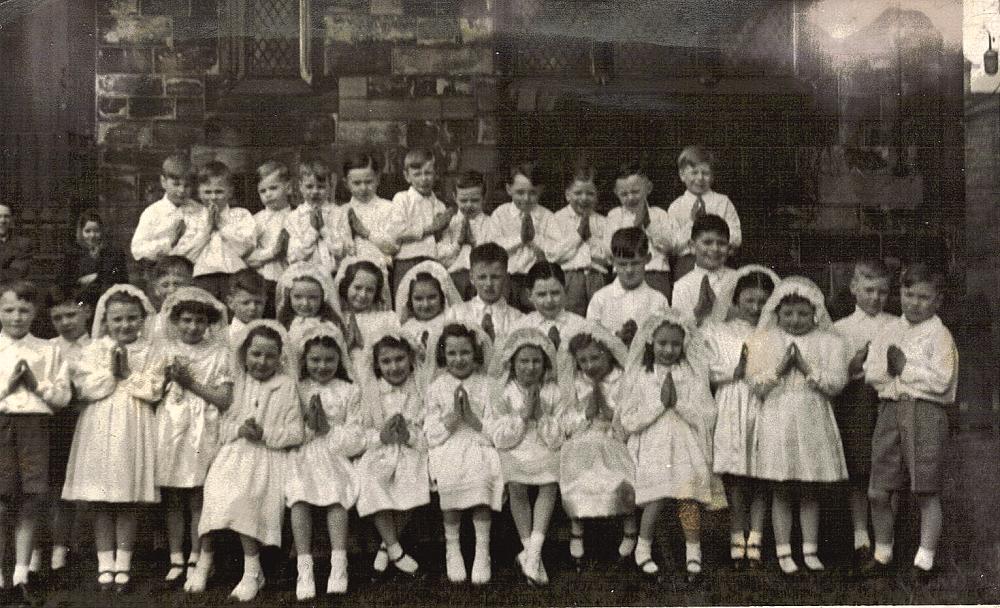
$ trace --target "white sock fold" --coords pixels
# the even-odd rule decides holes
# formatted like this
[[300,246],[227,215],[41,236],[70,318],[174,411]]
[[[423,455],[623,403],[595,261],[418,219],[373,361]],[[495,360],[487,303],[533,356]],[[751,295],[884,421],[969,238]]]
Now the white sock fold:
[[31,573],[37,573],[41,571],[42,565],[42,551],[36,548],[32,550],[30,559],[28,567]]
[[185,563],[184,556],[183,552],[171,552],[169,556],[170,564],[172,568],[174,565],[183,566]]
[[15,564],[12,580],[12,585],[16,586],[20,584],[28,584],[29,566],[25,564]]
[[115,551],[97,551],[98,571],[101,572],[112,572],[115,568]]
[[296,559],[297,563],[297,570],[299,574],[307,571],[312,572],[313,568],[313,559],[311,554],[299,554]]
[[854,530],[854,548],[855,550],[871,546],[871,542],[870,537],[867,530]]
[[114,569],[116,573],[125,572],[125,573],[130,572],[131,567],[132,551],[119,548],[116,552],[115,556]]
[[731,532],[731,545],[730,549],[731,555],[731,559],[742,559],[746,556],[747,548],[747,541],[742,531],[738,532]]
[[919,547],[914,559],[914,565],[923,570],[929,571],[933,568],[935,553],[935,551],[922,547]]
[[66,563],[68,551],[68,547],[61,545],[54,545],[52,550],[51,561],[51,570],[58,570],[66,566]]
[[258,578],[261,573],[261,567],[259,554],[254,556],[244,555],[244,577],[249,577]]
[[803,554],[803,560],[806,566],[811,570],[821,570],[825,568],[818,557],[818,545],[815,543],[806,543],[804,542],[802,546]]
[[687,571],[697,573],[701,572],[701,558],[702,558],[700,542],[685,542],[686,569]]
[[884,565],[889,563],[892,561],[893,553],[893,544],[884,544],[876,542],[874,550],[874,559]]

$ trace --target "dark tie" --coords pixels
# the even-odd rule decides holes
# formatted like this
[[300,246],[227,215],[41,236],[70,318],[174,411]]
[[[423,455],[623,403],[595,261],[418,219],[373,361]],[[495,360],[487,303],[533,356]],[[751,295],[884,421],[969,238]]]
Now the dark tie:
[[426,349],[429,337],[429,332],[428,330],[424,330],[421,335],[420,338],[422,344],[425,349]]
[[697,195],[695,203],[692,209],[691,217],[692,221],[696,220],[700,217],[705,215],[706,213],[705,203],[701,195]]
[[597,410],[595,416],[610,421],[613,419],[613,414],[607,402],[601,381],[594,382],[593,395],[593,400]]
[[127,354],[125,348],[119,345],[114,348],[113,355],[113,375],[120,380],[126,378],[128,365]]
[[535,229],[532,217],[529,213],[522,213],[521,240],[524,243],[529,243],[533,241],[535,237]]
[[350,336],[348,343],[348,348],[363,348],[364,344],[360,328],[357,321],[356,315],[352,313],[350,316],[349,332]]
[[661,387],[661,391],[660,396],[663,407],[668,410],[674,407],[676,399],[675,388],[672,379],[672,374],[668,371]]
[[585,242],[589,241],[592,235],[591,228],[590,229],[589,215],[581,217],[580,225],[578,229],[578,232],[582,241]]
[[481,326],[484,332],[489,336],[492,341],[496,339],[495,329],[492,315],[487,311],[483,316],[481,323]]
[[548,336],[550,340],[553,344],[556,350],[559,348],[561,341],[560,333],[557,327],[554,324],[548,331]]
[[467,244],[471,247],[476,247],[475,239],[472,230],[471,223],[468,217],[463,216],[463,221],[462,223],[459,241],[459,246]]

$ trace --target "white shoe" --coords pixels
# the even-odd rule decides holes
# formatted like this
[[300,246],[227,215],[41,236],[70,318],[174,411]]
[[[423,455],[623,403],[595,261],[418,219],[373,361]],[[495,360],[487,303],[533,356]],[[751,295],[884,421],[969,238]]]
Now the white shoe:
[[457,542],[454,547],[450,544],[446,546],[446,569],[448,578],[451,583],[464,583],[467,579],[467,574],[463,556]]
[[244,575],[232,592],[229,597],[237,600],[241,602],[247,602],[251,601],[256,597],[258,593],[265,585],[265,580],[262,573],[254,577]]
[[331,564],[331,570],[326,589],[326,594],[342,594],[346,593],[348,586],[347,565],[346,560],[338,567]]
[[481,585],[489,583],[491,579],[491,560],[488,552],[483,552],[477,551],[473,563],[471,575],[471,583],[474,585]]
[[189,570],[183,588],[186,593],[198,594],[204,592],[207,584],[208,573],[208,569],[195,567]]
[[373,569],[377,572],[385,572],[388,566],[389,561],[387,549],[384,541],[379,547],[373,563]]
[[296,585],[296,597],[298,601],[304,601],[314,599],[316,595],[314,575],[311,569],[299,572]]

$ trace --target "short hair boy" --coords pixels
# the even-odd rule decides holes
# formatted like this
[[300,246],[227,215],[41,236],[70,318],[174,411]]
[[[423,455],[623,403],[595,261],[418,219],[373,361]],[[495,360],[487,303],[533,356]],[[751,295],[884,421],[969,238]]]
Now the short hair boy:
[[231,312],[231,321],[229,333],[231,342],[235,344],[234,338],[242,334],[245,330],[247,324],[254,320],[262,318],[266,315],[268,290],[267,281],[256,272],[248,268],[233,274],[230,278],[226,302]]
[[586,317],[614,333],[629,346],[639,327],[648,317],[669,306],[668,300],[662,293],[648,285],[645,280],[646,268],[650,261],[649,242],[646,232],[638,225],[619,229],[614,232],[610,242],[611,260],[616,276],[614,281],[597,292],[590,301]]
[[197,175],[198,198],[209,211],[209,236],[205,246],[197,254],[194,261],[193,284],[207,291],[219,299],[225,298],[225,284],[231,274],[247,266],[243,259],[252,251],[256,242],[256,223],[248,209],[230,206],[234,191],[232,172],[226,164],[220,161],[211,161],[199,168]]
[[321,158],[308,158],[298,164],[298,187],[302,202],[286,216],[284,228],[288,235],[287,263],[310,262],[317,265],[332,275],[336,270],[340,260],[345,256],[351,240],[351,233],[346,210],[336,205],[334,198],[337,181],[337,177],[329,163]]
[[874,556],[867,569],[874,572],[882,572],[892,559],[894,518],[891,502],[893,493],[910,489],[920,509],[921,524],[920,544],[912,566],[919,581],[925,581],[931,576],[941,528],[941,493],[948,425],[946,409],[955,402],[958,371],[958,353],[952,336],[936,314],[944,297],[945,275],[924,263],[915,263],[902,272],[900,290],[902,317],[892,320],[871,342],[863,369],[866,381],[874,387],[881,401],[873,439],[871,476],[868,493],[871,504],[875,543]]
[[159,258],[166,255],[183,255],[193,262],[207,241],[209,236],[208,209],[190,198],[191,165],[188,159],[181,155],[171,155],[164,160],[161,170],[160,182],[164,192],[163,198],[147,207],[142,213],[131,242],[131,252],[134,259],[152,264]]
[[496,342],[510,333],[523,314],[508,304],[506,296],[509,288],[508,265],[508,255],[502,247],[491,241],[477,246],[470,253],[470,279],[476,291],[476,296],[472,299],[450,308],[446,312],[446,321],[458,321],[479,324],[488,335]]
[[286,255],[289,239],[288,234],[284,229],[285,220],[291,210],[290,205],[290,198],[292,194],[292,183],[290,170],[286,164],[270,159],[257,168],[257,191],[264,208],[253,216],[255,227],[255,242],[254,247],[245,260],[248,267],[255,270],[265,279],[274,287],[287,266]]
[[547,335],[558,351],[564,337],[568,339],[584,329],[586,322],[584,318],[567,308],[566,291],[567,277],[562,268],[556,263],[545,261],[539,261],[527,273],[529,298],[535,310],[521,318],[516,324],[515,329],[526,327],[535,328]]
[[692,314],[699,324],[710,314],[714,305],[716,295],[724,279],[734,271],[724,265],[729,255],[730,234],[728,225],[724,219],[716,215],[709,214],[698,217],[692,224],[689,244],[694,257],[694,268],[674,283],[671,304],[673,308]]
[[351,234],[357,257],[379,262],[387,268],[391,267],[393,256],[399,251],[399,245],[393,235],[394,210],[390,201],[379,196],[378,191],[381,174],[381,164],[375,153],[359,151],[348,155],[344,160],[342,167],[342,175],[344,183],[351,196],[346,206]]
[[470,279],[470,253],[476,245],[495,241],[498,228],[490,215],[484,212],[485,181],[482,174],[472,169],[462,174],[455,183],[453,194],[458,212],[452,218],[437,245],[437,257],[448,270],[455,285],[464,300],[469,300],[476,294]]
[[194,264],[186,258],[181,256],[166,256],[159,259],[153,267],[151,284],[147,292],[154,306],[159,310],[166,298],[178,288],[184,286],[188,286],[192,284]]
[[732,252],[740,247],[742,240],[740,219],[732,202],[726,195],[718,193],[712,190],[715,156],[711,151],[699,146],[688,146],[683,149],[678,158],[678,174],[686,189],[685,193],[673,201],[669,207],[667,213],[674,230],[673,246],[676,259],[674,266],[674,282],[691,270],[693,262],[691,247],[688,239],[693,224],[701,215],[712,214],[722,217],[729,227],[730,240],[729,244]]

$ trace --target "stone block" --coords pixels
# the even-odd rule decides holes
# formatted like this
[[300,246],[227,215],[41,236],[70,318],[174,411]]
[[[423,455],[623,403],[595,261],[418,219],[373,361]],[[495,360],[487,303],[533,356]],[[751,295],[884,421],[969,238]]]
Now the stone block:
[[251,172],[257,167],[253,149],[241,147],[194,145],[191,150],[192,163],[199,165],[212,161],[220,161],[224,163],[235,173]]
[[205,0],[142,0],[142,4],[141,8],[144,15],[167,15],[177,17],[185,17],[190,15],[191,6],[192,2],[196,4]]
[[131,14],[98,19],[98,42],[108,44],[117,44],[141,46],[170,46],[172,42],[172,23],[170,18],[166,16],[151,16]]
[[158,122],[153,124],[153,136],[155,145],[166,148],[185,148],[204,141],[204,128],[200,125],[183,124],[174,122]]
[[392,68],[394,74],[433,74],[442,73],[455,75],[462,74],[488,74],[492,72],[492,52],[490,48],[461,47],[455,48],[430,48],[396,47],[392,53]]
[[460,156],[460,166],[462,170],[468,170],[472,169],[484,173],[491,173],[495,171],[497,162],[497,154],[495,148],[488,146],[469,146],[462,148]]
[[492,16],[482,16],[480,17],[461,17],[459,20],[459,28],[461,39],[464,44],[471,44],[484,42],[488,42],[492,39],[494,31],[494,22]]
[[128,98],[124,97],[110,97],[102,95],[98,97],[97,106],[98,117],[102,119],[106,119],[127,118],[128,114],[127,108]]
[[122,16],[130,14],[134,14],[139,13],[138,0],[97,0],[95,4],[95,12],[97,16],[101,17]]
[[217,19],[219,14],[218,0],[191,0],[191,10],[190,14],[191,18],[204,20],[211,19]]
[[440,100],[433,98],[420,98],[422,99],[398,100],[363,100],[349,99],[341,100],[340,109],[341,118],[349,120],[408,120],[413,119],[436,120],[441,118],[441,109]]
[[470,119],[474,117],[476,112],[476,105],[474,97],[444,97],[441,99],[442,109],[442,117],[446,119]]
[[406,134],[406,145],[409,147],[415,147],[436,148],[438,143],[442,140],[441,135],[441,127],[436,121],[411,121],[407,123]]
[[324,16],[324,33],[327,42],[353,43],[364,42],[387,42],[398,43],[409,42],[421,44],[436,44],[460,42],[461,38],[458,20],[454,18],[383,15],[345,14],[335,13]]
[[165,89],[166,95],[184,97],[195,97],[204,95],[204,85],[202,80],[195,78],[167,77],[165,80]]
[[370,5],[369,10],[372,15],[403,15],[403,0],[370,0]]
[[496,121],[494,117],[490,116],[478,119],[477,124],[478,128],[477,143],[488,145],[494,145],[496,142]]
[[335,141],[337,132],[336,119],[335,115],[315,115],[317,116],[303,117],[303,120],[297,121],[301,127],[300,136],[303,144],[328,144]]
[[391,121],[357,121],[339,120],[337,127],[337,140],[342,144],[362,144],[399,146],[406,144],[407,129],[405,124]]
[[129,116],[134,119],[172,119],[175,117],[174,110],[174,101],[172,98],[158,97],[133,97],[129,99]]
[[391,45],[387,43],[371,42],[345,43],[341,42],[327,42],[325,49],[325,73],[330,76],[337,77],[344,76],[389,74],[391,70]]
[[218,55],[218,47],[216,38],[209,39],[181,40],[171,48],[162,48],[155,51],[156,66],[158,72],[171,73],[185,72],[206,73],[217,71]]
[[175,112],[177,120],[198,119],[203,118],[205,111],[205,106],[203,98],[176,98]]
[[100,161],[102,166],[101,171],[105,171],[104,166],[113,166],[125,168],[135,168],[158,171],[165,156],[169,154],[168,150],[152,148],[142,148],[135,146],[114,146],[108,145],[101,148]]
[[153,50],[149,48],[139,47],[99,47],[97,51],[96,68],[96,73],[150,73],[154,71]]
[[340,77],[338,83],[338,94],[341,99],[350,98],[366,98],[368,94],[368,78],[361,76],[352,76],[348,77]]
[[[384,98],[393,99],[413,97],[420,94],[415,89],[416,84],[412,78],[396,76],[374,76],[367,79],[367,90],[366,97],[370,99],[375,99]],[[433,84],[430,92],[423,90],[423,96],[433,95]]]
[[117,146],[132,146],[147,147],[153,144],[153,136],[152,125],[147,122],[97,122],[97,141],[98,145]]
[[99,94],[130,95],[163,95],[163,80],[161,76],[122,74],[98,74],[96,78],[96,89]]
[[497,89],[495,80],[491,79],[476,79],[474,87],[477,104],[477,108],[480,113],[490,113],[495,111],[497,107]]
[[478,135],[478,125],[476,120],[449,120],[442,123],[441,134],[441,144],[445,146],[461,146],[477,143]]

